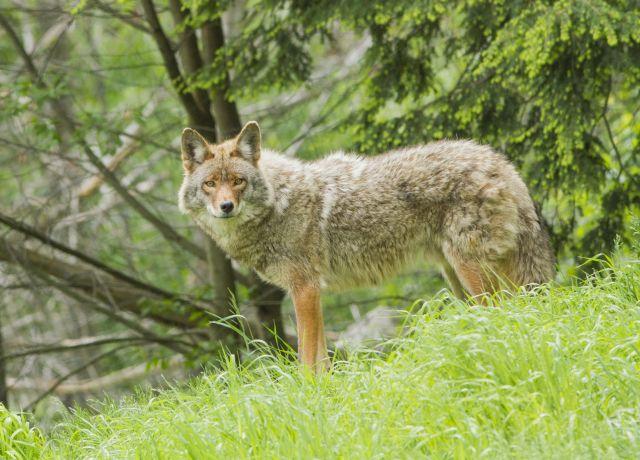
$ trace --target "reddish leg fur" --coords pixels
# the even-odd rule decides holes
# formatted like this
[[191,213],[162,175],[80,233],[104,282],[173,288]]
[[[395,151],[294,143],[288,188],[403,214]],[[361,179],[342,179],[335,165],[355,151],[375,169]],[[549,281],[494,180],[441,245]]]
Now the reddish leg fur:
[[[298,352],[301,364],[317,373],[330,368],[330,363],[327,353],[323,322],[323,316],[320,301],[320,289],[312,283],[299,283],[291,291],[293,301],[295,309],[298,334]],[[464,298],[464,290],[473,297],[478,297],[480,303],[485,303],[481,296],[486,293],[491,294],[500,289],[497,272],[491,270],[484,267],[478,262],[465,260],[449,253],[443,261],[443,271],[456,295]]]
[[306,284],[292,289],[292,296],[296,314],[296,318],[298,333],[298,354],[303,365],[317,372],[328,368],[329,364],[324,333],[323,318],[320,302],[320,289],[312,285]]
[[479,265],[460,262],[455,260],[453,266],[457,276],[460,281],[471,296],[477,296],[490,291],[490,283],[483,277],[481,269]]
[[[480,296],[483,294],[491,294],[497,292],[502,287],[498,279],[505,275],[500,275],[503,270],[497,270],[491,267],[485,266],[479,262],[467,260],[449,253],[446,258],[460,283],[468,294],[473,297]],[[484,303],[481,298],[480,301]]]
[[[508,268],[502,265],[495,264],[491,266],[486,266],[478,262],[474,262],[464,261],[459,258],[449,256],[448,260],[458,279],[468,294],[473,297],[496,293],[501,290],[510,290],[518,285],[513,279]],[[482,304],[487,303],[480,297],[478,298]]]

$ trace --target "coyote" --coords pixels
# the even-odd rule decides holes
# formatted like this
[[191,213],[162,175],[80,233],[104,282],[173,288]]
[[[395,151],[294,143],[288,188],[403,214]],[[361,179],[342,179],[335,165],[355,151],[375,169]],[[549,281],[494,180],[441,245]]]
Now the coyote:
[[337,289],[378,282],[397,271],[414,257],[426,257],[439,265],[453,292],[459,297],[474,296],[505,289],[550,281],[554,276],[554,259],[546,230],[525,185],[513,166],[505,157],[489,148],[470,141],[443,141],[392,151],[378,156],[366,157],[338,152],[316,161],[305,162],[262,148],[260,128],[256,122],[248,122],[237,137],[216,145],[210,144],[195,130],[186,127],[182,134],[182,158],[185,175],[179,194],[179,206],[231,257],[256,271],[260,276],[290,293],[295,307],[298,336],[298,353],[302,363],[316,370],[328,367],[320,297],[321,288]]

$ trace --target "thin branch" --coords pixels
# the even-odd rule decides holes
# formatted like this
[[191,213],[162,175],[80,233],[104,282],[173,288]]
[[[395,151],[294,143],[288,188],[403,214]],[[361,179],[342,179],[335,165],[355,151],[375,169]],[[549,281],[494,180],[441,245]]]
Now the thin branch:
[[98,355],[59,378],[46,390],[25,407],[25,411],[31,411],[38,403],[51,394],[65,381],[101,360],[116,353],[117,352],[125,348],[132,346],[131,344],[125,344],[102,353]]
[[[316,115],[313,110],[304,122],[300,126],[295,136],[283,150],[283,154],[291,157],[295,157],[303,144],[310,137],[311,131],[326,119],[329,115],[330,110],[324,114],[322,113],[327,105],[328,101],[331,96],[331,91],[326,91],[317,98],[320,107]],[[345,98],[338,98],[338,104],[342,103],[348,99]]]
[[[135,121],[125,128],[124,135],[120,136],[122,143],[109,162],[106,166],[112,172],[116,170],[120,164],[122,164],[126,158],[134,152],[139,144],[139,141],[134,138],[139,136],[142,129],[141,124]],[[96,175],[84,181],[77,191],[77,195],[81,198],[85,198],[95,192],[103,182],[104,178],[100,175]],[[158,103],[158,97],[153,97],[146,105],[142,111],[142,115],[145,119],[152,114]]]
[[139,201],[123,186],[115,175],[97,156],[90,147],[83,139],[79,140],[86,155],[90,161],[100,172],[106,181],[122,198],[127,204],[137,211],[140,215],[157,229],[166,239],[175,243],[182,248],[199,258],[206,259],[205,255],[200,247],[179,234],[165,222],[157,217]]
[[9,36],[9,38],[27,66],[27,69],[32,76],[36,82],[42,83],[40,76],[35,66],[31,57],[26,51],[21,42],[17,34],[3,14],[0,14],[0,26],[5,29],[6,32]]
[[94,3],[98,9],[103,11],[111,16],[116,18],[137,29],[149,35],[151,32],[144,24],[137,20],[137,16],[131,16],[124,14],[117,10],[109,6],[98,0],[94,0]]
[[[78,250],[71,248],[43,233],[28,224],[18,221],[0,211],[0,222],[28,237],[32,237],[53,248],[59,250],[80,260],[120,280],[169,300],[180,300],[190,305],[192,301],[185,299],[179,295],[157,287],[137,279],[103,263],[96,259]],[[207,310],[196,305],[192,305],[198,309]]]
[[614,151],[616,159],[619,165],[619,170],[615,181],[618,182],[623,173],[627,173],[626,176],[635,184],[639,185],[634,175],[628,173],[620,152],[614,139],[613,133],[607,117],[609,99],[613,84],[612,78],[609,77],[607,93],[606,94],[601,116],[611,145]]
[[[172,341],[167,341],[162,337],[156,334],[150,330],[140,325],[139,321],[135,321],[127,318],[113,309],[102,305],[95,299],[87,295],[77,291],[73,291],[63,284],[50,279],[48,276],[36,271],[33,273],[40,278],[46,280],[54,287],[69,297],[86,306],[101,313],[115,321],[120,323],[132,330],[139,333],[143,337],[150,341],[155,342],[184,355],[188,350],[184,348],[184,344],[175,343]],[[191,346],[191,344],[186,345]]]
[[[85,393],[101,390],[162,372],[166,372],[167,369],[175,369],[183,363],[184,359],[182,356],[178,355],[168,359],[168,366],[158,367],[150,369],[146,362],[138,364],[118,370],[106,375],[91,379],[59,385],[54,392],[57,396]],[[15,379],[10,385],[13,390],[21,391],[30,390],[42,390],[51,386],[51,383],[45,382],[17,382]]]
[[46,344],[32,347],[19,352],[10,353],[0,356],[0,361],[6,360],[10,360],[28,356],[70,351],[98,346],[107,344],[120,343],[175,343],[184,345],[190,347],[194,347],[194,344],[181,340],[174,339],[174,337],[179,337],[185,334],[177,334],[159,338],[159,340],[147,337],[136,336],[120,337],[108,337],[89,340],[85,339],[79,340],[69,340],[64,342],[70,342],[70,344]]
[[54,29],[52,40],[55,40],[49,52],[46,56],[39,72],[39,78],[42,80],[49,64],[58,47],[62,40],[64,35],[75,20],[75,16],[70,16],[60,23],[54,26],[48,31],[43,36],[40,43],[33,50],[34,55],[38,47],[44,47],[48,46],[47,40],[47,36],[52,29]]
[[[623,160],[620,152],[614,140],[614,137],[609,123],[606,115],[603,115],[603,120],[607,133],[610,143],[615,153],[616,159],[619,165],[620,170],[616,179],[617,182],[619,180],[623,172],[626,172],[626,167]],[[632,182],[637,183],[635,177],[630,174],[626,174]]]

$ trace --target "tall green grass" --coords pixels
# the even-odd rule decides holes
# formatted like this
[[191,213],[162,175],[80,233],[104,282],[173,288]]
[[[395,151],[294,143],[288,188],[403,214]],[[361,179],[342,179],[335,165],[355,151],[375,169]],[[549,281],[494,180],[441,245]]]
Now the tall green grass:
[[[637,458],[640,453],[640,263],[627,259],[573,286],[543,287],[538,292],[494,299],[501,307],[472,307],[445,297],[417,303],[400,337],[385,344],[384,351],[362,350],[334,363],[333,371],[317,378],[299,371],[294,365],[265,354],[256,354],[249,364],[239,366],[229,360],[223,370],[212,371],[184,386],[153,393],[141,393],[122,403],[98,402],[92,410],[80,410],[55,429],[39,454],[44,458],[141,458],[145,459],[272,458],[476,458]],[[37,437],[33,446],[44,445]]]
[[0,458],[5,459],[23,459],[38,458],[43,448],[45,441],[40,431],[32,427],[24,414],[18,414],[10,412],[0,403]]

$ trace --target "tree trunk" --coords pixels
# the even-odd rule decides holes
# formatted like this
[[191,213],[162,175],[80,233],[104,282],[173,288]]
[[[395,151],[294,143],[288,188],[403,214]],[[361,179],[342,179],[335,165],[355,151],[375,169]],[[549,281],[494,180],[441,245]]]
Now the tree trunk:
[[[228,99],[229,81],[228,73],[226,71],[220,84],[212,93],[212,107],[214,116],[217,122],[217,130],[219,139],[224,140],[232,137],[238,134],[242,127],[236,104]],[[217,51],[224,46],[224,36],[220,17],[219,17],[206,22],[202,28],[203,52],[205,61],[209,66],[213,63]]]
[[[266,333],[267,342],[276,345],[287,341],[284,333],[281,309],[281,302],[285,294],[282,290],[263,281],[254,274],[250,288],[250,297],[258,312],[258,317]],[[236,103],[228,98],[229,82],[229,76],[226,70],[219,86],[211,94],[211,104],[217,128],[218,138],[222,140],[230,138],[238,134],[242,126]],[[206,22],[202,27],[203,56],[205,65],[211,65],[215,59],[217,51],[224,46],[224,35],[221,18],[219,17]]]
[[4,358],[5,353],[2,331],[2,326],[4,323],[4,318],[3,316],[4,312],[3,305],[0,305],[0,403],[4,405],[8,409],[8,395],[6,381],[6,361]]
[[269,344],[280,349],[286,348],[286,344],[295,346],[295,341],[289,341],[285,332],[281,306],[285,293],[279,288],[262,281],[258,276],[254,274],[254,284],[250,291],[251,298],[257,309],[258,316],[261,326],[264,330],[264,340]]
[[[153,36],[161,53],[165,67],[179,96],[183,106],[189,117],[190,124],[201,132],[208,141],[215,143],[217,140],[215,128],[215,121],[210,111],[208,97],[204,91],[186,92],[183,87],[186,78],[180,70],[171,45],[161,26],[154,6],[151,0],[144,0],[142,3],[146,18],[151,28]],[[206,250],[209,272],[213,287],[216,305],[223,303],[228,307],[235,296],[235,278],[230,261],[222,251],[207,237]],[[198,48],[197,37],[194,30],[183,24],[188,12],[178,0],[170,0],[170,7],[173,18],[177,26],[184,26],[180,56],[183,69],[187,76],[193,74],[202,68],[202,59]]]

